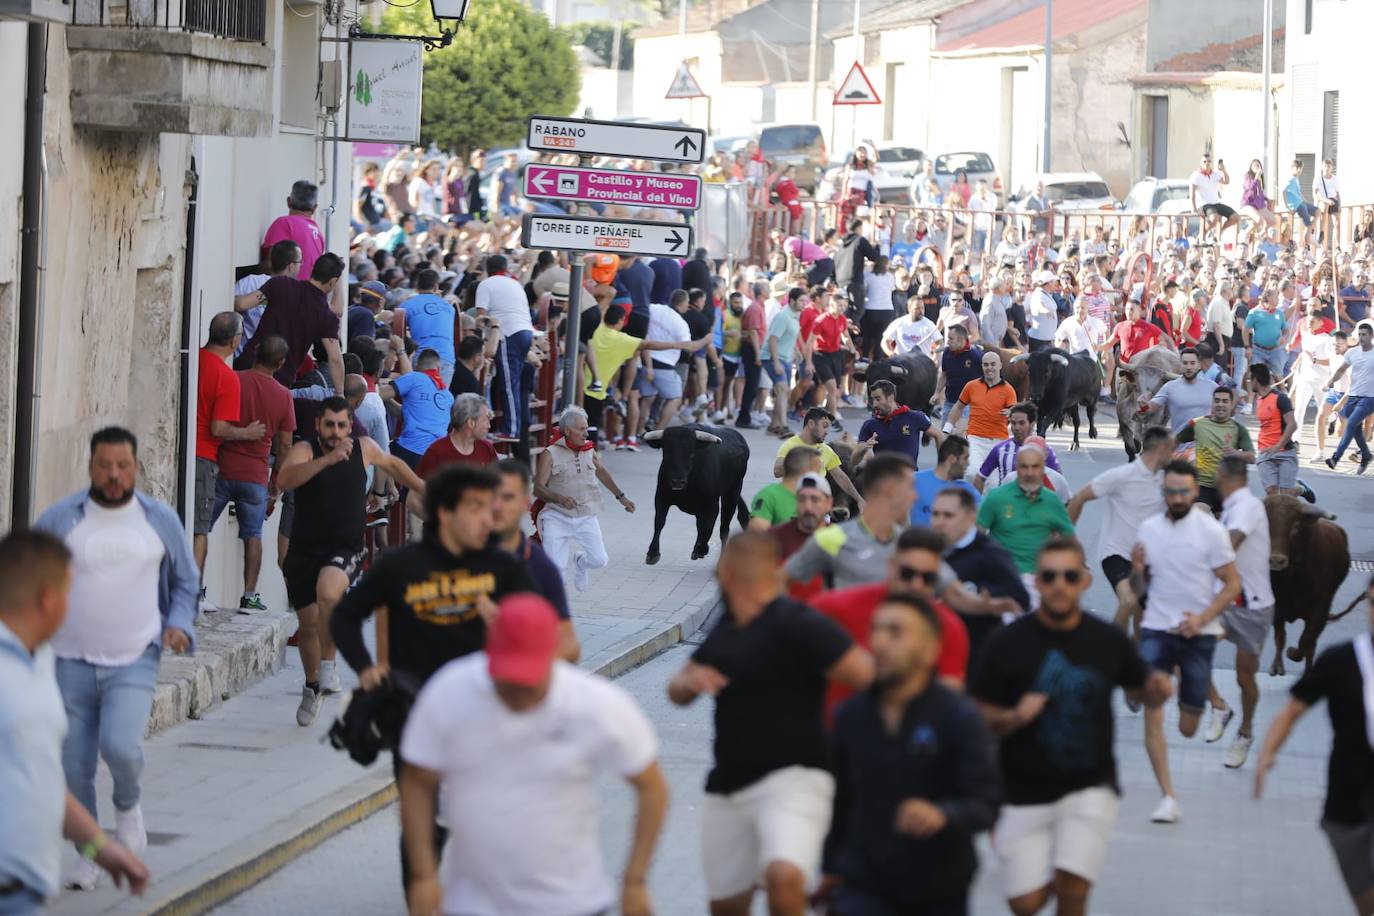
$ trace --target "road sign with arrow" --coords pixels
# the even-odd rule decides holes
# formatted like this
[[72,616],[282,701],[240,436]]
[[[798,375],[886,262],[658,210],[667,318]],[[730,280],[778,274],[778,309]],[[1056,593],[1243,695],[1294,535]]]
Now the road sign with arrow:
[[706,96],[699,83],[685,60],[680,65],[665,97],[667,99],[684,99],[701,98]]
[[833,99],[833,105],[874,105],[881,104],[880,98],[859,62],[857,60],[851,68]]
[[525,167],[523,187],[525,197],[653,207],[677,210],[698,210],[701,204],[702,182],[698,176],[676,173],[606,170],[531,163]]
[[529,118],[527,129],[527,145],[530,150],[585,155],[602,155],[676,162],[701,163],[705,154],[705,132],[697,128],[540,116]]
[[522,220],[521,246],[526,248],[613,253],[611,254],[657,257],[686,257],[692,247],[692,229],[686,224],[576,216],[555,216],[527,213]]

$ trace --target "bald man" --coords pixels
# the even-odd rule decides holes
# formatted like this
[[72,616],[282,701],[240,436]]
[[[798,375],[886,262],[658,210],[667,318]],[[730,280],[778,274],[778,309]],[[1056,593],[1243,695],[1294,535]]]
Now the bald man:
[[[730,538],[722,553],[717,572],[728,612],[669,685],[669,698],[678,705],[688,705],[703,693],[716,697],[714,767],[707,779],[703,821],[704,863],[712,916],[748,916],[756,888],[766,888],[770,913],[802,916],[807,907],[807,888],[817,877],[823,843],[829,827],[834,783],[827,766],[821,710],[827,679],[860,690],[873,679],[873,659],[834,622],[784,595],[779,546],[768,532],[747,531]],[[778,652],[779,645],[795,646],[797,651]],[[720,692],[734,680],[735,690]]]

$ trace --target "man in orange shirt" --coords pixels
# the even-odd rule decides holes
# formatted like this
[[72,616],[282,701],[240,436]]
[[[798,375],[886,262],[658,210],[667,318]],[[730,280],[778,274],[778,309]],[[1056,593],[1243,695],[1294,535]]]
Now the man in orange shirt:
[[944,426],[945,435],[951,433],[957,425],[966,407],[969,411],[967,435],[970,445],[969,469],[976,471],[993,447],[1008,437],[1007,419],[1011,408],[1017,400],[1014,388],[1002,378],[1001,358],[997,352],[989,351],[983,355],[981,365],[983,377],[966,384]]
[[[873,614],[888,593],[921,597],[933,607],[939,619],[941,630],[941,649],[935,665],[936,674],[945,685],[963,691],[970,649],[967,628],[958,615],[935,596],[935,587],[940,575],[945,540],[940,534],[923,526],[906,529],[898,538],[895,551],[888,557],[888,577],[884,582],[825,592],[808,603],[838,624],[860,645],[867,649]],[[838,706],[854,692],[836,681],[830,681],[826,696],[825,715],[828,722]]]
[[1297,496],[1297,454],[1295,444],[1297,423],[1292,402],[1284,392],[1276,389],[1270,368],[1263,364],[1255,364],[1250,370],[1255,389],[1256,414],[1260,424],[1257,465],[1262,486],[1267,494],[1279,493]]

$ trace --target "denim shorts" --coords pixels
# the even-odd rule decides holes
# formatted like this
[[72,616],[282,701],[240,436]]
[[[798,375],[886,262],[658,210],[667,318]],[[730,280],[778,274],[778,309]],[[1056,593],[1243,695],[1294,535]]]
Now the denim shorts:
[[776,361],[781,370],[781,373],[775,373],[774,368],[775,361],[772,359],[765,359],[763,363],[765,371],[774,385],[790,385],[791,381],[791,368],[789,362],[784,360],[780,360]]
[[1211,635],[1203,635],[1187,638],[1179,634],[1156,630],[1142,629],[1139,653],[1151,668],[1170,674],[1176,666],[1179,670],[1178,699],[1180,710],[1199,713],[1205,708],[1211,677],[1212,662],[1217,638]]
[[234,503],[240,540],[260,540],[265,519],[268,500],[268,489],[266,485],[243,481],[232,481],[221,478],[216,481],[212,526],[230,502]]

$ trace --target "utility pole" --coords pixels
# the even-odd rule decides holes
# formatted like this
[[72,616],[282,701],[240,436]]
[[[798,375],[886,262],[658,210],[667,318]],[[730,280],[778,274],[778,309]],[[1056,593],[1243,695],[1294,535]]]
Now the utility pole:
[[687,0],[680,0],[679,5],[679,36],[682,37],[686,35],[687,31]]
[[1262,93],[1263,115],[1263,167],[1266,182],[1273,175],[1277,183],[1271,159],[1271,82],[1273,31],[1273,0],[1263,0],[1262,55],[1263,89]]
[[820,0],[812,0],[811,11],[811,24],[809,58],[810,99],[810,117],[813,122],[817,119],[818,63],[820,9]]
[[[861,62],[863,55],[860,45],[860,34],[861,0],[854,0],[852,38],[853,51],[856,62]],[[850,105],[851,115],[851,149],[856,148],[858,144],[857,131],[857,106]]]
[[1053,0],[1045,0],[1044,79],[1042,171],[1046,173],[1051,172],[1051,152],[1053,107],[1052,98],[1052,69],[1053,59],[1052,42]]

